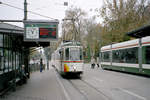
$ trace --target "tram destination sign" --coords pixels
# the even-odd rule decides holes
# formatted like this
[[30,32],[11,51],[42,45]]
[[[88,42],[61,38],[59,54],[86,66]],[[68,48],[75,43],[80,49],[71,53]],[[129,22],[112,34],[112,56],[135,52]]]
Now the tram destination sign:
[[28,20],[24,21],[24,41],[28,41],[43,42],[47,42],[53,40],[57,40],[58,38],[58,23],[60,23],[56,20]]

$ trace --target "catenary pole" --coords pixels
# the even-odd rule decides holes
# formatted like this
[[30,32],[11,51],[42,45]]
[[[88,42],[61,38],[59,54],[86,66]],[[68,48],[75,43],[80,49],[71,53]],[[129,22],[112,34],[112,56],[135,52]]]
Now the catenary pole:
[[25,0],[24,3],[24,20],[27,20],[27,0]]

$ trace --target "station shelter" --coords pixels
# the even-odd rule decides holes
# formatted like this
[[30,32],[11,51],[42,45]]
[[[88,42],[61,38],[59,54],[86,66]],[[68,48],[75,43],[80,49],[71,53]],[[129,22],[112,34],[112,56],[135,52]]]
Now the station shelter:
[[28,69],[27,64],[28,62],[29,48],[26,48],[23,44],[23,35],[24,29],[20,27],[13,25],[4,23],[0,23],[0,91],[1,91],[7,87],[8,87],[8,82],[17,78],[17,72],[22,65],[26,65],[25,69],[26,73],[29,72]]
[[[25,67],[25,73],[26,73],[28,77],[30,77],[29,62],[30,47],[34,47],[39,45],[35,42],[24,42],[24,28],[23,28],[13,25],[5,23],[0,23],[0,92],[4,90],[4,89],[8,87],[10,81],[12,80],[16,80],[16,79],[18,76],[18,72],[21,68],[22,65],[26,66]],[[41,41],[40,45],[47,46],[50,44],[48,43],[42,43]]]

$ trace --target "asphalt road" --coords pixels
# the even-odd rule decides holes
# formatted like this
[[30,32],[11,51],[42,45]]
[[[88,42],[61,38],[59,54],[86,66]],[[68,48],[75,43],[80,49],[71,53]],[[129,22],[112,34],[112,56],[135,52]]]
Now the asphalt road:
[[150,100],[150,78],[123,73],[105,70],[103,70],[100,68],[91,69],[89,64],[85,64],[84,67],[84,73],[81,78],[77,77],[66,78],[62,78],[55,69],[51,67],[50,70],[43,71],[42,73],[38,72],[31,73],[31,77],[28,81],[28,83],[22,86],[17,87],[17,91],[15,92],[9,92],[4,98],[0,98],[0,99],[5,100]]
[[150,79],[145,77],[133,75],[130,74],[117,72],[105,70],[95,68],[93,70],[88,67],[90,65],[85,65],[85,71],[83,79],[84,80],[90,84],[95,87],[108,97],[109,97],[110,100],[150,100],[150,94],[149,96],[150,90]]

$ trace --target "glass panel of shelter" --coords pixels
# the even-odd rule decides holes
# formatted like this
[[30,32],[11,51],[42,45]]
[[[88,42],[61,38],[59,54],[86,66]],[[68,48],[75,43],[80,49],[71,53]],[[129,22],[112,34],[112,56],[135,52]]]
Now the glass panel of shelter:
[[9,36],[6,34],[4,34],[3,42],[4,42],[3,48],[4,54],[4,72],[9,72]]
[[3,52],[3,35],[4,34],[0,33],[0,74],[4,73],[3,72],[4,67],[3,64],[4,66],[3,61],[3,57],[4,59]]
[[0,56],[2,55],[2,57],[0,57],[1,59],[0,58],[1,64],[0,69],[0,73],[7,72],[17,69],[21,66],[20,61],[21,63],[21,56],[22,56],[21,52],[15,47],[19,45],[15,44],[17,43],[15,37],[16,39],[16,37],[8,35],[9,34],[4,34],[3,39],[3,47],[0,47],[1,48],[0,53],[1,53]]
[[0,48],[0,74],[2,74],[4,69],[4,61],[3,50],[4,49]]
[[0,47],[3,47],[3,34],[0,34]]

